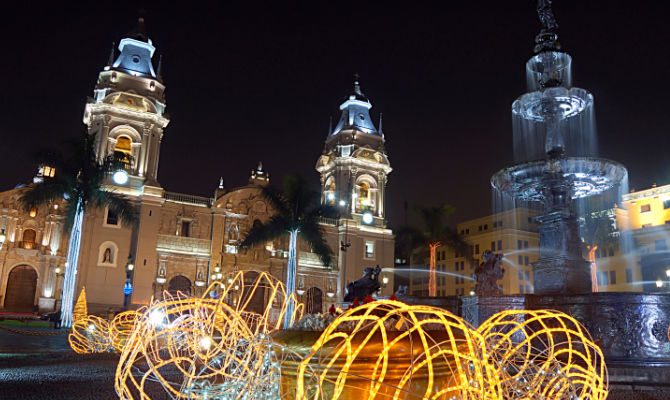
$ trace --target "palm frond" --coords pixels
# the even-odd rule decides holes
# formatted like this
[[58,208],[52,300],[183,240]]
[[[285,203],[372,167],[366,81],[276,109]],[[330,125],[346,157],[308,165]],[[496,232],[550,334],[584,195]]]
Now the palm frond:
[[306,222],[301,226],[299,233],[299,237],[307,243],[315,254],[317,254],[325,267],[331,267],[333,255],[331,248],[324,238],[324,232],[323,230],[316,220],[312,221]]
[[126,226],[133,224],[137,219],[137,213],[135,207],[131,201],[123,195],[105,190],[98,189],[93,194],[91,200],[89,200],[91,205],[96,208],[104,208],[106,207],[116,215],[121,221]]
[[428,243],[430,242],[430,238],[423,232],[415,228],[408,226],[403,226],[396,230],[395,235],[395,239],[399,246],[405,247],[411,249],[417,249],[423,247],[427,247]]
[[470,244],[467,243],[463,236],[456,231],[448,227],[444,227],[442,231],[439,240],[442,245],[446,246],[458,252],[470,262],[474,261],[473,255],[470,249]]
[[254,224],[246,234],[240,245],[243,247],[249,247],[260,244],[264,244],[269,241],[288,233],[291,228],[291,222],[282,215],[277,214],[272,217],[265,223]]
[[22,194],[20,201],[25,211],[29,211],[30,209],[38,207],[42,205],[62,200],[67,191],[67,187],[64,183],[53,181],[48,179],[44,181],[30,186],[29,189]]

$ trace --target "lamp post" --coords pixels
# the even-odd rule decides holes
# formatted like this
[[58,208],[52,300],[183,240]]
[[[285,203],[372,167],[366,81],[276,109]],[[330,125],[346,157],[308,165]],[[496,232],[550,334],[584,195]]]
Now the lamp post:
[[123,305],[124,310],[127,310],[130,304],[132,292],[133,292],[133,282],[132,284],[134,273],[134,266],[133,261],[131,256],[129,256],[128,261],[126,265],[126,280],[123,288],[124,298],[124,307]]

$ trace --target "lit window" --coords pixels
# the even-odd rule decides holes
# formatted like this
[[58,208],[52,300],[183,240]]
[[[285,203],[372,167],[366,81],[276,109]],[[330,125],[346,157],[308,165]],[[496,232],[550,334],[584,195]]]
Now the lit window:
[[368,258],[374,258],[374,241],[366,241],[365,244],[365,257]]
[[651,210],[651,205],[649,204],[644,204],[646,205],[641,205],[640,209],[640,213],[644,213],[652,211]]
[[116,139],[116,143],[114,149],[114,155],[124,164],[126,168],[130,168],[130,159],[132,155],[132,140],[127,136],[120,136]]
[[30,209],[29,213],[30,217],[35,217],[37,214],[37,209],[33,207],[33,208]]
[[670,200],[664,200],[663,203],[664,209],[666,209],[670,208]]
[[32,229],[27,229],[23,231],[22,242],[21,242],[19,247],[21,247],[25,249],[31,249],[35,248],[36,231]]
[[48,177],[53,178],[55,174],[55,169],[49,166],[44,166],[43,169],[42,176],[44,177]]

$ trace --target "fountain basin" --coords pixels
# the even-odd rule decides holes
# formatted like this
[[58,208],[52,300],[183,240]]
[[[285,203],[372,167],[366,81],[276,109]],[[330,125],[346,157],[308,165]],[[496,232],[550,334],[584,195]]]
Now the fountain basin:
[[616,162],[605,159],[585,157],[563,157],[559,158],[550,158],[518,164],[498,171],[491,179],[491,185],[504,194],[525,201],[544,202],[549,179],[561,179],[569,188],[572,199],[581,198],[596,195],[611,189],[621,183],[627,174],[626,167]]

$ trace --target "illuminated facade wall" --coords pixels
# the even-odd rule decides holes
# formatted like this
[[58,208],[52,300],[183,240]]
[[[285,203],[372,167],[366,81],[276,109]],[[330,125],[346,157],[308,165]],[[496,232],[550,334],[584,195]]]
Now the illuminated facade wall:
[[[175,284],[195,295],[201,295],[216,274],[242,269],[265,271],[284,280],[289,236],[248,250],[236,246],[255,221],[265,222],[273,212],[260,194],[263,186],[269,184],[269,175],[261,165],[252,170],[248,185],[228,190],[220,183],[212,198],[166,191],[157,180],[162,132],[169,122],[165,114],[165,87],[152,59],[155,49],[147,35],[140,33],[121,41],[119,54],[112,53],[108,64],[99,75],[93,96],[86,105],[83,121],[97,138],[96,149],[100,160],[115,153],[126,158],[127,183],[117,184],[110,179],[107,184],[110,189],[126,195],[135,204],[138,220],[133,226],[123,226],[118,218],[104,209],[89,208],[84,219],[76,288],[77,294],[85,285],[90,313],[103,313],[110,308],[117,310],[123,306],[127,263],[133,262],[131,303],[135,306],[145,304]],[[318,172],[340,179],[349,173],[357,187],[351,195],[365,195],[364,199],[352,197],[352,211],[346,218],[321,221],[328,241],[333,251],[334,263],[333,268],[325,268],[305,243],[298,242],[296,287],[301,301],[312,304],[312,312],[326,311],[332,303],[342,300],[346,283],[361,278],[364,267],[393,266],[393,235],[386,225],[384,214],[386,174],[391,171],[383,149],[383,137],[380,132],[375,136],[357,138],[351,152],[329,163],[319,159]],[[34,301],[44,312],[58,308],[68,240],[63,231],[63,209],[49,205],[32,212],[23,211],[18,201],[23,188],[0,193],[0,229],[5,229],[7,239],[0,252],[0,305],[4,304],[9,274],[16,265],[28,265],[38,273]],[[345,239],[352,244],[344,255],[340,250],[340,242]],[[26,231],[35,231],[29,244],[23,244]],[[383,290],[383,294],[391,295],[392,279]],[[337,146],[335,138],[328,137],[326,147]],[[364,215],[369,210],[372,214],[372,222],[368,222]],[[345,128],[349,135],[356,135],[351,129]]]

